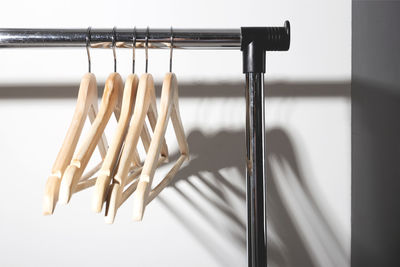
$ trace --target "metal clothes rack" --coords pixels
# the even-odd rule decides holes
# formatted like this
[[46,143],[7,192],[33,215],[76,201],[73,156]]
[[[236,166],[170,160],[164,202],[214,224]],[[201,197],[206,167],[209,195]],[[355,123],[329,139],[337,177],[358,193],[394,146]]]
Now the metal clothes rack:
[[[135,32],[131,29],[90,29],[90,48],[110,48],[113,44],[120,48],[133,48],[134,33],[136,37],[135,47],[140,48],[146,47],[144,42],[148,41],[148,48],[170,48],[172,36],[174,49],[224,49],[241,50],[243,55],[243,71],[246,77],[245,93],[246,97],[246,127],[247,167],[246,171],[247,181],[247,245],[248,267],[262,267],[267,266],[266,209],[265,145],[264,136],[264,87],[263,83],[265,70],[265,57],[266,51],[288,51],[290,44],[290,25],[287,20],[283,27],[243,27],[239,29],[172,29],[135,29]],[[87,29],[0,29],[0,48],[49,47],[86,47]]]

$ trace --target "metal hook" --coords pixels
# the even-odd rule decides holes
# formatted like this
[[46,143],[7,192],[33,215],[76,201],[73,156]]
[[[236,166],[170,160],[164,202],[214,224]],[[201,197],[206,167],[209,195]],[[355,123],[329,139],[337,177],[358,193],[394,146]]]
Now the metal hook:
[[133,32],[132,44],[133,48],[133,52],[132,73],[135,73],[135,56],[136,40],[137,36],[135,35],[137,35],[136,31],[136,27],[135,25]]
[[112,45],[114,60],[114,72],[117,72],[117,68],[116,51],[116,27],[113,27],[112,36]]
[[173,43],[173,29],[171,25],[171,29],[170,44],[170,57],[169,72],[172,72],[172,64],[173,48],[174,44]]
[[149,26],[147,26],[146,34],[145,39],[145,56],[146,60],[145,67],[145,73],[149,72],[148,71],[148,44],[149,30]]
[[91,60],[89,48],[90,48],[91,36],[91,27],[88,27],[87,31],[86,40],[86,48],[88,59],[88,72],[91,73]]

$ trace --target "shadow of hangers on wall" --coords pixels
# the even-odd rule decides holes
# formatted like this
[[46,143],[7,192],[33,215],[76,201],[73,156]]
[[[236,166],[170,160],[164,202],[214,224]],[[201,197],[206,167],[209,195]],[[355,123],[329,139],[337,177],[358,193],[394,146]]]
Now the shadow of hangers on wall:
[[[188,140],[193,156],[191,162],[182,168],[169,187],[170,192],[177,195],[181,199],[202,218],[203,224],[188,216],[182,208],[161,194],[158,201],[173,214],[188,232],[223,266],[235,264],[229,261],[229,252],[220,249],[221,244],[208,229],[216,229],[220,240],[236,244],[244,256],[246,252],[246,210],[238,211],[231,199],[237,200],[245,208],[245,172],[244,131],[222,131],[210,136],[203,135],[201,131],[196,130],[189,133]],[[322,262],[328,266],[343,266],[350,260],[342,245],[336,237],[337,233],[341,233],[340,225],[331,224],[322,211],[320,203],[324,199],[316,198],[309,185],[310,178],[305,179],[302,169],[302,163],[308,158],[303,154],[300,161],[294,145],[288,134],[282,128],[274,128],[266,132],[268,143],[267,148],[268,206],[267,213],[269,225],[268,230],[268,248],[269,262],[277,264],[282,267],[299,266],[318,267]],[[221,169],[235,168],[240,177],[234,177],[221,174]],[[294,207],[310,217],[306,220],[298,220],[301,216],[292,212]],[[212,206],[217,212],[219,218],[214,218],[210,212],[204,208],[205,204]],[[295,207],[287,200],[288,194],[297,196],[297,202]],[[189,196],[189,192],[197,195],[201,203],[195,201]],[[282,184],[289,185],[286,191],[282,191]],[[243,150],[237,147],[243,144]],[[305,234],[313,238],[305,238]],[[177,156],[171,154],[171,159]],[[210,174],[205,177],[204,172]]]

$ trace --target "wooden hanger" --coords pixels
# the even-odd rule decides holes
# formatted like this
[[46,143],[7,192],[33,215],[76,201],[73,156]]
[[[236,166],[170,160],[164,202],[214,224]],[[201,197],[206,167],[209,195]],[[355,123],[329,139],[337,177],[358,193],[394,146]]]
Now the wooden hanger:
[[[168,185],[184,161],[189,158],[188,146],[183,127],[180,116],[178,98],[178,86],[175,74],[170,72],[165,75],[162,87],[161,97],[160,112],[156,125],[150,146],[137,186],[134,197],[133,214],[133,219],[137,221],[142,219],[146,205],[167,185]],[[167,175],[157,187],[150,193],[152,182],[157,166],[163,139],[168,125],[169,119],[171,119],[181,154],[181,156]]]
[[[140,131],[145,123],[146,113],[153,131],[155,128],[158,120],[157,109],[154,85],[154,82],[151,74],[144,73],[141,77],[139,83],[135,105],[130,127],[126,138],[125,145],[122,152],[119,165],[111,187],[110,196],[107,202],[106,217],[106,222],[111,224],[114,220],[125,185],[129,184],[141,172],[136,172],[136,175],[128,177],[129,169],[129,164],[133,155],[132,151],[137,145]],[[158,151],[161,161],[167,160],[168,154],[168,149],[164,138],[160,138],[160,148]],[[150,142],[144,145],[147,153],[151,144]]]
[[[91,73],[86,73],[83,77],[80,84],[77,102],[71,123],[68,129],[66,136],[52,168],[51,174],[48,179],[45,187],[45,191],[43,203],[43,215],[49,215],[53,213],[58,199],[61,180],[65,170],[69,164],[71,160],[87,117],[89,117],[91,124],[94,121],[98,110],[98,100],[97,85],[95,75]],[[104,135],[102,135],[98,147],[102,158],[105,158],[107,147],[107,142]]]
[[80,148],[74,155],[69,166],[67,168],[63,176],[60,188],[60,201],[65,204],[69,202],[75,188],[79,181],[100,138],[113,112],[114,112],[118,121],[120,114],[120,109],[122,100],[123,84],[121,76],[115,72],[110,74],[106,81],[103,95],[99,111],[94,121],[90,130],[86,136]]
[[[110,184],[111,179],[116,169],[117,162],[125,139],[135,104],[139,80],[136,74],[130,74],[125,83],[124,94],[122,103],[121,114],[118,122],[117,129],[110,147],[109,148],[105,159],[98,176],[97,179],[93,197],[92,207],[95,212],[100,212],[106,196],[108,187]],[[144,124],[142,128],[141,135],[142,140],[147,150],[151,139],[151,138],[146,125]],[[132,160],[133,166],[129,167],[138,168],[141,164],[139,155],[135,146]]]

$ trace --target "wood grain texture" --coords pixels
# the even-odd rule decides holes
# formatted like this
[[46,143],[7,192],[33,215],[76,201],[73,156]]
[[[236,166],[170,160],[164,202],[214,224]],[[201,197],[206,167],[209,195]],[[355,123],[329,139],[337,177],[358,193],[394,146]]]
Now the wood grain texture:
[[[96,212],[101,212],[103,204],[106,200],[106,196],[109,191],[110,182],[115,173],[118,168],[118,160],[124,147],[124,143],[130,123],[135,105],[139,80],[136,74],[130,74],[125,83],[124,93],[122,103],[120,119],[119,119],[116,132],[113,138],[113,141],[107,153],[107,155],[101,170],[97,179],[92,201],[92,209]],[[144,145],[146,150],[148,149],[151,138],[148,130],[146,124],[144,124],[140,136]],[[141,165],[140,158],[135,146],[133,153],[132,161],[129,167],[131,171],[142,166]]]
[[92,208],[95,212],[100,212],[102,208],[108,187],[110,183],[113,172],[122,148],[129,125],[135,102],[138,83],[138,77],[134,74],[130,74],[126,80],[124,89],[120,116],[118,121],[117,128],[99,173],[95,186],[93,195]]
[[[43,204],[43,214],[48,215],[53,214],[59,195],[61,180],[64,173],[71,160],[74,153],[87,117],[91,120],[92,124],[97,113],[98,100],[97,85],[95,75],[91,73],[86,73],[81,80],[77,101],[71,124],[68,129],[65,137],[52,168],[51,174],[46,183]],[[103,135],[98,145],[102,159],[106,154],[107,142],[104,135]]]
[[[129,129],[127,134],[125,144],[121,156],[117,172],[113,179],[113,182],[110,191],[110,196],[107,202],[106,213],[106,223],[113,223],[118,208],[121,201],[122,195],[124,188],[127,183],[127,178],[129,171],[129,166],[134,156],[134,148],[136,148],[140,133],[143,137],[143,131],[146,117],[147,115],[152,129],[155,130],[157,119],[157,109],[154,85],[154,83],[152,75],[146,73],[141,76],[139,82],[134,110]],[[161,139],[161,147],[159,153],[164,160],[167,158],[168,154],[167,146],[164,138]],[[146,142],[146,138],[141,137],[145,148],[146,152],[150,149],[150,137]]]
[[154,175],[160,155],[162,144],[169,121],[171,119],[178,142],[180,151],[182,156],[163,180],[160,186],[154,194],[157,195],[169,182],[173,178],[183,161],[187,159],[189,154],[187,141],[185,135],[180,116],[179,106],[178,85],[175,74],[171,73],[167,73],[165,76],[162,87],[160,109],[160,113],[158,118],[149,150],[146,157],[142,172],[140,176],[134,196],[133,214],[133,218],[136,222],[142,220],[146,204],[153,198],[150,198],[150,192]]
[[60,202],[67,204],[69,202],[74,190],[80,179],[89,161],[96,146],[100,140],[106,126],[113,112],[114,112],[118,120],[120,115],[120,110],[123,88],[123,84],[121,76],[117,73],[111,73],[107,79],[99,111],[92,124],[90,130],[83,141],[79,149],[75,153],[70,164],[65,171],[61,182],[60,191]]

